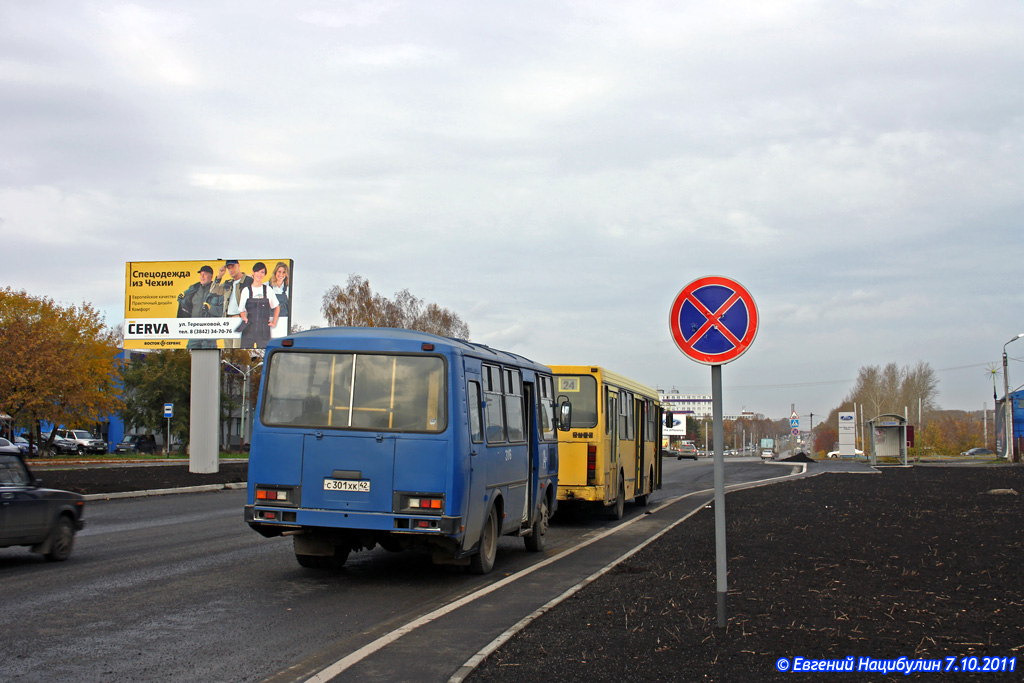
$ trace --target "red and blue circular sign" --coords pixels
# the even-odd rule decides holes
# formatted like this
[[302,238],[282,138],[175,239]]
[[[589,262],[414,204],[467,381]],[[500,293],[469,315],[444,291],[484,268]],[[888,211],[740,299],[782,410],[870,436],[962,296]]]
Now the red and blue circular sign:
[[734,360],[746,352],[757,333],[759,318],[755,302],[747,290],[733,279],[717,276],[707,276],[695,280],[682,289],[673,302],[669,321],[672,338],[679,349],[692,360],[709,365],[720,365]]

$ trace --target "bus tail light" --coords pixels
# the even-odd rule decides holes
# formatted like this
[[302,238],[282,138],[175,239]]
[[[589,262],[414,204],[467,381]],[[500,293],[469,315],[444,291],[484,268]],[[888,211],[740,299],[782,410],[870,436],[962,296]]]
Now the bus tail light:
[[409,507],[415,509],[421,509],[430,510],[435,509],[439,510],[443,508],[443,500],[440,498],[409,498]]
[[289,504],[293,503],[291,496],[291,491],[287,489],[263,487],[257,486],[255,493],[255,498],[258,503],[280,503]]
[[397,507],[396,512],[408,514],[410,513],[417,514],[442,515],[444,510],[444,498],[443,494],[411,493],[398,494]]
[[587,449],[587,477],[588,483],[594,483],[596,480],[596,471],[597,449],[596,445],[590,444]]

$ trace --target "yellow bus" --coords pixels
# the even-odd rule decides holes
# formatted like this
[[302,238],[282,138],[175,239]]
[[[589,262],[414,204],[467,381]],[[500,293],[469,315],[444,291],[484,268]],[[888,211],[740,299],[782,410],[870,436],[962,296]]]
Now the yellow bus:
[[554,374],[557,402],[569,401],[572,405],[571,429],[559,433],[559,459],[557,497],[560,506],[578,504],[587,505],[604,512],[613,519],[622,519],[625,500],[632,499],[640,506],[647,506],[652,491],[661,488],[661,461],[660,454],[662,414],[657,390],[600,367],[569,365],[550,365]]

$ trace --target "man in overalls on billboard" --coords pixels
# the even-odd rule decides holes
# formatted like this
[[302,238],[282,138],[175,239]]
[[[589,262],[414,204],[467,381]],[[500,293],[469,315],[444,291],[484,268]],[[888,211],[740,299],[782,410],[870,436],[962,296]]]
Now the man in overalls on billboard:
[[[178,296],[179,307],[176,317],[213,318],[219,318],[224,316],[224,297],[213,290],[213,269],[208,265],[203,265],[199,270],[199,282],[193,284]],[[187,349],[217,349],[217,339],[190,338],[187,343]]]
[[[239,302],[242,288],[252,283],[252,278],[242,271],[238,260],[228,260],[219,270],[210,291],[225,297],[225,316],[231,318],[237,318],[241,321]],[[224,340],[224,348],[240,348],[239,338],[229,338]],[[226,270],[230,276],[228,279],[221,281]]]
[[279,314],[279,302],[273,288],[263,282],[268,270],[263,262],[258,262],[253,265],[253,282],[242,287],[238,304],[243,323],[241,338],[241,348],[265,348],[271,337],[271,330],[277,322]]

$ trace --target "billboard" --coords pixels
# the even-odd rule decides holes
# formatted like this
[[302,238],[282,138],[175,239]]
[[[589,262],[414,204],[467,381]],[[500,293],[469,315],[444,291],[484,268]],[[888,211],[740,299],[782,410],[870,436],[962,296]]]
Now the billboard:
[[663,429],[663,436],[685,437],[687,433],[686,430],[686,415],[682,413],[673,413],[673,419],[671,425],[666,424]]
[[854,457],[856,454],[856,412],[838,412],[838,430],[839,452],[840,457]]
[[126,270],[124,349],[188,348],[193,349],[240,348],[264,348],[270,339],[289,335],[292,323],[293,265],[292,259],[267,259],[127,262]]

